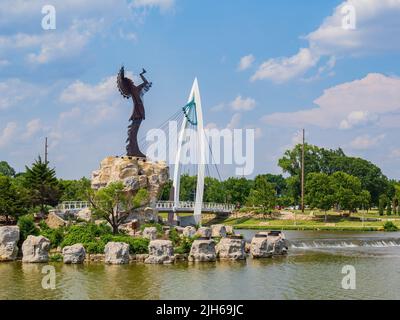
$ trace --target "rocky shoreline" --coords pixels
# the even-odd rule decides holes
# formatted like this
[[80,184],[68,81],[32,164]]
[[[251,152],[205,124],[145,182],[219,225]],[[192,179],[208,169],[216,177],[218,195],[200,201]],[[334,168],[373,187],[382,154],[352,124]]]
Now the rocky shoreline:
[[[279,231],[269,232],[261,232],[255,235],[250,243],[246,242],[241,235],[235,234],[229,227],[222,225],[214,225],[210,227],[201,227],[197,229],[193,227],[174,227],[179,233],[181,237],[188,237],[193,239],[189,253],[175,253],[172,240],[158,239],[155,227],[145,228],[143,235],[150,239],[147,254],[130,254],[128,244],[121,242],[108,242],[103,254],[93,254],[87,253],[83,245],[79,243],[54,250],[50,250],[50,241],[42,236],[28,236],[21,246],[21,252],[19,252],[18,244],[20,237],[19,227],[15,226],[8,226],[0,227],[0,262],[20,260],[24,263],[48,263],[52,255],[57,254],[62,256],[62,261],[66,264],[99,263],[114,264],[144,263],[149,264],[168,264],[187,261],[195,263],[200,262],[213,262],[219,260],[226,260],[237,261],[244,260],[250,257],[254,259],[267,258],[278,255],[286,255],[288,248],[288,244],[283,233]],[[164,233],[168,234],[171,231],[167,229]]]

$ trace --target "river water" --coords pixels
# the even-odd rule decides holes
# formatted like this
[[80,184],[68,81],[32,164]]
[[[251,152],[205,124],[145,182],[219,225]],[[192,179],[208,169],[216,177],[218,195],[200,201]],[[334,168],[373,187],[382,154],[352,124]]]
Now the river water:
[[[172,265],[155,265],[135,264],[119,266],[108,266],[100,263],[74,266],[60,263],[50,263],[56,268],[56,290],[46,290],[41,287],[43,265],[33,264],[24,264],[20,262],[0,263],[0,299],[201,299],[354,299],[400,299],[400,233],[360,233],[300,231],[285,231],[286,236],[290,242],[289,254],[285,257],[257,260],[249,258],[244,262],[221,262],[196,264],[180,263]],[[342,288],[342,268],[347,265],[355,266],[356,274],[356,290],[346,290]],[[241,231],[248,241],[254,235],[255,231]]]

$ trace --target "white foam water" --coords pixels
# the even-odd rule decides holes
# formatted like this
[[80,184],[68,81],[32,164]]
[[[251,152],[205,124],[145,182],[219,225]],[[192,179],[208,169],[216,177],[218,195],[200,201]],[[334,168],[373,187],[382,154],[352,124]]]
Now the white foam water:
[[298,240],[290,242],[290,247],[294,249],[313,249],[324,248],[328,249],[330,248],[334,249],[341,248],[346,248],[369,247],[379,248],[392,247],[400,247],[400,239],[371,239],[363,240],[351,239],[341,240],[321,239],[313,241],[304,241]]

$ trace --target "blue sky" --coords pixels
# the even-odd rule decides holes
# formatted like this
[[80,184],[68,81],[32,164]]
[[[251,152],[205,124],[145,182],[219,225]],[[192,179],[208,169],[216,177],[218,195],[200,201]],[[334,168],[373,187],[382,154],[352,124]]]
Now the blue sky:
[[[115,76],[121,64],[136,75],[144,66],[153,85],[145,98],[147,117],[141,130],[152,128],[166,119],[185,103],[194,77],[198,77],[201,91],[206,124],[220,128],[256,128],[255,174],[266,172],[281,172],[276,163],[284,151],[298,142],[299,129],[306,127],[308,142],[331,148],[341,147],[350,155],[364,157],[379,165],[389,177],[400,179],[400,142],[398,133],[400,125],[400,66],[399,62],[400,0],[305,1],[151,0],[114,1],[110,0],[17,1],[3,0],[0,4],[0,159],[6,160],[20,171],[42,152],[43,138],[48,135],[50,142],[50,159],[60,177],[77,178],[90,175],[104,157],[123,153],[127,122],[132,105],[121,98],[115,86]],[[43,30],[41,9],[44,4],[55,5],[57,21],[56,30]],[[355,10],[357,23],[354,30],[343,29],[341,7],[351,4]],[[234,174],[233,168],[220,168],[224,177]]]

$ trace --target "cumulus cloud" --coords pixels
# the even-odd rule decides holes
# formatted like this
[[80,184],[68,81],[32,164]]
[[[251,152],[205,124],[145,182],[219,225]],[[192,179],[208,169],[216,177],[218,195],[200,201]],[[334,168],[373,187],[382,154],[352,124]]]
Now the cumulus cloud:
[[268,124],[278,126],[298,127],[305,126],[313,126],[325,128],[335,128],[348,129],[356,126],[368,124],[374,124],[380,126],[385,126],[386,120],[391,118],[393,114],[400,113],[400,78],[386,76],[382,74],[376,74],[372,73],[361,79],[341,84],[325,90],[322,96],[313,101],[318,107],[293,112],[283,113],[274,113],[263,117],[263,121]]
[[293,78],[304,74],[307,70],[316,65],[319,60],[319,56],[315,55],[310,49],[306,48],[301,48],[297,54],[291,57],[287,57],[274,59],[270,59],[260,65],[258,69],[251,79],[253,81],[265,79],[269,79],[277,83],[281,83]]
[[8,122],[1,132],[0,133],[0,148],[7,146],[15,138],[15,134],[17,130],[17,124],[14,122]]
[[230,107],[235,111],[249,111],[255,108],[256,102],[254,99],[249,97],[245,98],[240,95],[239,95],[230,103]]
[[371,136],[367,134],[356,137],[354,140],[353,139],[350,143],[351,148],[359,150],[366,150],[376,146],[385,138],[384,134],[379,135],[375,137],[371,137]]
[[237,68],[239,70],[237,71],[242,71],[246,70],[251,67],[254,61],[255,61],[255,57],[251,54],[250,54],[241,58]]
[[27,123],[26,126],[25,131],[22,136],[22,138],[26,140],[32,138],[32,137],[43,129],[43,127],[42,123],[40,119],[33,119]]
[[40,96],[44,95],[48,91],[45,89],[30,83],[25,82],[17,78],[11,78],[13,79],[8,79],[0,83],[0,110],[3,110],[14,107],[29,101],[31,105]]
[[[329,57],[331,64],[319,69],[317,75],[321,75],[322,72],[327,71],[333,68],[332,64],[334,57],[341,57],[347,55],[357,55],[374,54],[382,52],[400,52],[400,44],[396,36],[400,33],[400,22],[398,18],[400,11],[400,1],[396,0],[346,0],[334,9],[332,15],[327,17],[318,28],[303,38],[308,41],[308,47],[300,49],[298,53],[290,57],[273,58],[268,60],[261,64],[251,79],[256,80],[268,79],[278,83],[282,83],[291,79],[301,77],[308,71],[314,67],[316,67],[324,56]],[[345,15],[342,11],[343,7],[350,5],[355,10],[356,16],[356,27],[354,30],[343,28],[343,20],[346,19]]]

